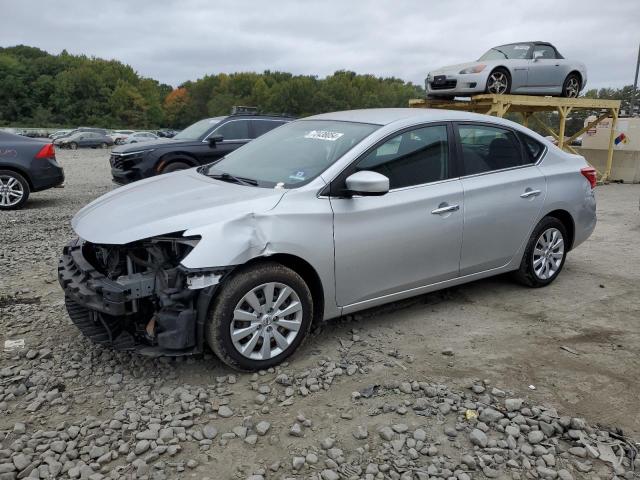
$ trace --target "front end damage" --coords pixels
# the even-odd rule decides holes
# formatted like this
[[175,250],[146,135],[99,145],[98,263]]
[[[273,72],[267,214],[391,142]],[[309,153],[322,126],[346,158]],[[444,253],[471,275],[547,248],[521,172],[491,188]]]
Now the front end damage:
[[188,269],[180,263],[198,243],[200,237],[183,237],[181,232],[133,242],[125,245],[100,245],[77,239],[65,247],[58,268],[59,281],[65,293],[65,302],[70,318],[83,334],[96,343],[110,345],[119,350],[136,350],[149,355],[181,355],[201,352],[203,348],[204,326],[210,300],[225,272],[212,269]]

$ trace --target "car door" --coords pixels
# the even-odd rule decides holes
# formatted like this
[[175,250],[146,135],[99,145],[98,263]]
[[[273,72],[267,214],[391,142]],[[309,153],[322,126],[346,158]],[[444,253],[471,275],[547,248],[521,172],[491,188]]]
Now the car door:
[[539,156],[529,155],[519,140],[519,134],[508,128],[491,124],[459,123],[456,127],[458,146],[458,155],[462,159],[463,175],[461,182],[464,194],[464,230],[460,263],[460,275],[463,276],[498,268],[507,264],[527,239],[541,210],[546,194],[546,179],[535,164]]
[[528,61],[530,63],[528,75],[528,86],[530,89],[541,88],[545,90],[562,85],[561,74],[561,66],[555,50],[551,45],[535,45],[532,54],[532,59]]
[[[214,129],[207,137],[204,141],[207,145],[206,148],[203,148],[201,157],[202,163],[207,163],[215,161],[225,156],[229,153],[246,143],[250,140],[249,124],[249,120],[245,119],[231,119]],[[215,145],[209,143],[209,138],[220,134],[224,140],[215,143]]]
[[450,125],[439,124],[415,127],[395,134],[362,156],[334,182],[343,183],[346,176],[357,171],[370,170],[386,175],[390,181],[390,191],[383,196],[332,196],[330,200],[334,213],[336,300],[339,306],[351,305],[453,278],[458,275],[460,249],[462,238],[462,189],[453,161]]

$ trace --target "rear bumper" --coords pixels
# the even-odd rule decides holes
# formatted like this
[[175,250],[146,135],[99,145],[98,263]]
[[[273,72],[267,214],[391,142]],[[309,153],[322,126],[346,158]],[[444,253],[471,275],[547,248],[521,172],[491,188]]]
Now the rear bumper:
[[65,180],[64,171],[54,159],[48,159],[44,161],[37,160],[41,163],[37,167],[33,164],[37,162],[32,162],[32,171],[30,176],[34,192],[40,191],[55,187],[62,184]]

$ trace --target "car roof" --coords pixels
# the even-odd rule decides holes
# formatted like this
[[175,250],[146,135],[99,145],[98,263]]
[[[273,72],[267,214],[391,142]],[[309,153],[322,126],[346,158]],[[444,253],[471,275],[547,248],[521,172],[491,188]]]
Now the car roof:
[[428,122],[456,120],[463,121],[488,121],[488,116],[469,112],[440,109],[416,108],[378,108],[374,109],[367,109],[351,110],[327,113],[311,116],[300,120],[327,120],[366,123],[381,125],[387,125],[395,122],[407,120],[413,120],[417,122]]
[[549,42],[543,41],[524,41],[520,42],[512,42],[512,43],[497,45],[500,46],[505,46],[523,44],[524,44],[547,45],[552,46],[554,45]]

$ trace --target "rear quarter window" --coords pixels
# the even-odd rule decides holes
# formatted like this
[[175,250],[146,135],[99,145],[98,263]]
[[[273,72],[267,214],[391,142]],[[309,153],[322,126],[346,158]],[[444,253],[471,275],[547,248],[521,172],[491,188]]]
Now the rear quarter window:
[[525,159],[525,163],[536,163],[541,157],[544,151],[544,147],[541,143],[529,136],[521,132],[518,132],[518,135],[524,147]]

